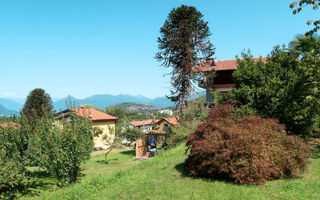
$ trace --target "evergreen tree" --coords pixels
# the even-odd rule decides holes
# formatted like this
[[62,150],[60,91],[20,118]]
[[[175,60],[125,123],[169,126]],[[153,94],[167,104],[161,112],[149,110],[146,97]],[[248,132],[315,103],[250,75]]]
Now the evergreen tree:
[[203,20],[203,14],[196,9],[195,7],[182,5],[181,7],[175,8],[170,12],[168,17],[164,24],[160,30],[161,35],[158,39],[159,47],[159,52],[155,55],[157,60],[162,62],[162,66],[167,67],[172,67],[171,78],[173,90],[171,92],[172,96],[168,97],[174,102],[177,102],[180,106],[181,116],[184,117],[186,106],[186,102],[187,98],[193,90],[195,81],[199,78],[194,68],[203,61],[210,61],[214,60],[211,58],[214,54],[214,48],[209,39],[210,34],[208,23]]
[[51,98],[49,94],[45,92],[45,90],[40,88],[36,88],[30,92],[23,107],[22,112],[25,115],[30,119],[34,119],[43,117],[44,115],[53,113],[53,107]]

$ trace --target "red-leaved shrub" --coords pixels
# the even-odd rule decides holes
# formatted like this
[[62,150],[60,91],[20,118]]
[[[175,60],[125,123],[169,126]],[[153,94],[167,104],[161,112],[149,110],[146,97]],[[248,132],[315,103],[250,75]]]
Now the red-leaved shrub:
[[269,180],[297,177],[306,169],[307,159],[310,154],[310,148],[303,140],[295,136],[288,136],[285,131],[285,127],[279,123],[276,119],[267,119],[252,115],[240,118],[233,115],[233,107],[230,105],[219,105],[212,110],[207,122],[199,126],[195,132],[189,136],[187,143],[190,152],[185,162],[185,168],[189,171],[191,175],[210,178],[223,178],[228,179],[240,184],[262,184]]

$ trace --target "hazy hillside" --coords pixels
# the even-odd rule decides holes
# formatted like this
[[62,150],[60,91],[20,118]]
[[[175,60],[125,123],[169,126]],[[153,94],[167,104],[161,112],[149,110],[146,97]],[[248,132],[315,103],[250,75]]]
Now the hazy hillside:
[[[101,109],[111,106],[124,103],[129,102],[140,104],[147,104],[158,108],[162,108],[169,107],[174,105],[170,100],[165,97],[163,97],[152,99],[142,96],[120,95],[112,95],[106,94],[104,95],[96,95],[88,97],[84,99],[78,99],[74,97],[71,97],[72,101],[76,103],[76,105],[79,105],[90,104]],[[65,98],[54,102],[54,107],[56,111],[60,111],[65,109],[67,108],[66,103],[67,98]]]
[[[145,97],[140,95],[136,96],[128,95],[117,95],[104,94],[100,95],[95,95],[82,99],[78,99],[74,97],[70,96],[71,102],[76,106],[90,104],[101,109],[105,109],[107,107],[116,105],[129,102],[139,104],[146,104],[158,108],[165,108],[174,106],[175,104],[171,102],[168,98],[164,97],[153,98],[155,99]],[[18,113],[22,108],[24,103],[22,99],[18,102],[10,99],[0,98],[0,104],[7,110],[15,111]],[[66,102],[68,97],[62,99],[58,99],[53,98],[53,103],[54,109],[58,112],[66,109],[67,107]],[[189,98],[194,98],[198,97],[198,95],[193,95]],[[204,92],[200,92],[200,96],[204,94]]]
[[[143,104],[127,102],[125,103],[123,103],[115,105],[113,106],[119,106],[123,107],[126,111],[147,111],[147,112],[160,110],[161,109],[154,106],[151,106],[147,104]],[[111,107],[113,107],[112,105]]]
[[14,110],[10,110],[6,108],[2,105],[0,103],[0,116],[8,116],[19,115],[19,112],[18,112]]
[[4,108],[5,106],[5,109],[18,111],[22,108],[23,104],[21,104],[15,101],[10,99],[0,98],[0,103]]

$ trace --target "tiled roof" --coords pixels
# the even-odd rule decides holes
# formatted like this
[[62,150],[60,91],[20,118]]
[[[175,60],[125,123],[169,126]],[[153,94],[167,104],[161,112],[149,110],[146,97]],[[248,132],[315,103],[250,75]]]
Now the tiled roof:
[[150,130],[149,133],[150,133],[153,134],[151,133],[160,134],[167,134],[167,132],[160,130]]
[[10,127],[17,128],[21,125],[20,124],[12,122],[4,122],[6,123],[1,123],[0,126],[1,128],[5,128]]
[[[236,70],[238,65],[237,60],[225,60],[223,61],[219,61],[213,66],[208,66],[207,64],[203,63],[202,63],[196,67],[196,71],[201,72],[205,72],[212,71],[214,69],[215,71],[232,70]],[[254,58],[254,61],[259,61],[261,59],[262,61],[262,62],[266,63],[267,59],[266,57],[262,57],[262,58]]]
[[162,121],[166,121],[170,124],[174,125],[174,126],[179,124],[178,120],[176,119],[178,118],[164,118],[157,122],[158,124],[162,122]]
[[88,109],[80,107],[81,108],[74,108],[68,109],[74,112],[74,114],[75,114],[81,117],[89,118],[89,119],[94,121],[97,120],[115,120],[119,118],[115,117],[103,112],[92,108]]
[[160,120],[148,119],[150,120],[136,121],[132,121],[130,124],[136,127],[139,126],[147,125],[151,125],[153,121],[156,123]]

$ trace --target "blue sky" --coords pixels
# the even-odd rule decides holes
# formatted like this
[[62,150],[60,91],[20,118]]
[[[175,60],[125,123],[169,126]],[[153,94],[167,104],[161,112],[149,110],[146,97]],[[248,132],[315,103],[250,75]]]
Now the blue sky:
[[209,26],[212,33],[211,40],[216,48],[215,57],[219,60],[233,59],[245,49],[250,49],[254,56],[266,56],[276,44],[287,44],[297,33],[303,33],[310,28],[304,23],[309,19],[319,18],[319,13],[308,9],[297,15],[293,15],[289,5],[292,0],[233,0],[229,1],[213,0],[66,0],[45,1],[41,0],[12,0],[0,2],[0,97],[23,98],[34,88],[44,88],[52,97],[61,98],[69,94],[81,98],[96,94],[120,94],[143,95],[149,97],[157,97],[169,94],[170,86],[170,76],[163,77],[169,70],[164,69],[154,58],[157,48],[157,39],[160,29],[172,8],[177,7],[182,4],[196,6],[204,15],[204,19],[209,22]]

